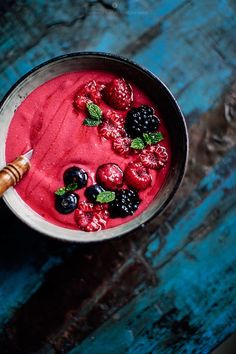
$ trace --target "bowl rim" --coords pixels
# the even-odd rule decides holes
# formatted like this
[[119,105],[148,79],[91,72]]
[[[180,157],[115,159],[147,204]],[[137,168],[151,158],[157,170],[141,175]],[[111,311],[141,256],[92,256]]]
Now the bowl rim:
[[[174,196],[180,187],[184,178],[187,169],[189,154],[189,139],[187,125],[183,114],[177,101],[172,93],[165,83],[156,75],[154,74],[148,69],[128,58],[114,53],[98,51],[80,51],[76,52],[72,52],[54,57],[35,66],[19,78],[10,88],[1,100],[0,103],[0,110],[5,102],[14,90],[28,77],[40,69],[55,62],[65,59],[85,57],[101,57],[115,60],[132,66],[159,83],[161,87],[171,101],[177,111],[183,127],[184,149],[184,155],[182,161],[181,167],[179,170],[178,177],[174,185],[166,199],[158,210],[145,220],[138,226],[136,226],[131,230],[124,231],[117,235],[112,235],[108,237],[94,238],[90,239],[86,238],[77,240],[71,239],[66,236],[63,238],[39,229],[33,224],[28,222],[11,207],[11,205],[3,195],[3,200],[13,213],[22,221],[30,227],[38,232],[43,234],[49,237],[63,241],[85,243],[98,242],[123,236],[137,230],[140,226],[149,222],[158,215],[160,215],[172,201]],[[95,234],[103,231],[98,231],[92,233]]]

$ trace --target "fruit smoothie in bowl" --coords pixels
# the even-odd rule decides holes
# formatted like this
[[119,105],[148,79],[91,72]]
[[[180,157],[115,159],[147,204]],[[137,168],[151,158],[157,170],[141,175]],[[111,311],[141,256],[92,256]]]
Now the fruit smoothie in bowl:
[[170,201],[178,188],[183,177],[186,165],[188,149],[187,130],[183,116],[173,96],[162,82],[147,70],[124,58],[104,53],[74,53],[51,60],[34,69],[19,81],[7,95],[2,104],[0,113],[2,122],[0,156],[2,165],[14,160],[18,156],[33,148],[31,167],[19,183],[4,194],[4,199],[12,211],[22,220],[37,231],[56,238],[71,241],[85,242],[109,239],[130,232],[160,213]]

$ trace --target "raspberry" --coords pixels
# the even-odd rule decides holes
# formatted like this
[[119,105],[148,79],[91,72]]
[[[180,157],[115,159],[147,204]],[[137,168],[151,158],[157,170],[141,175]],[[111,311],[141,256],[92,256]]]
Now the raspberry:
[[105,89],[103,91],[103,98],[106,103],[113,108],[119,110],[126,110],[130,107],[132,102],[133,102],[133,92],[131,86],[122,78],[117,78],[112,81],[106,85]]
[[124,135],[124,131],[123,127],[119,124],[115,123],[113,120],[109,119],[105,120],[104,119],[103,123],[98,126],[98,130],[101,136],[107,139],[114,139],[122,135]]
[[93,81],[88,82],[84,87],[83,91],[84,95],[90,98],[95,104],[99,104],[100,103],[102,98],[101,93],[102,90],[104,89],[105,85],[101,83],[94,81],[96,80],[91,80]]
[[159,169],[165,166],[168,160],[168,154],[165,147],[161,145],[158,144],[157,146],[152,146],[148,149],[143,150],[143,151],[139,156],[140,160],[145,167],[152,169]]
[[112,147],[113,145],[113,150],[120,155],[124,155],[122,156],[127,157],[129,153],[130,149],[131,141],[132,140],[126,137],[119,137],[113,140],[113,142]]
[[84,96],[78,95],[76,96],[75,96],[73,104],[75,109],[80,110],[85,110],[87,106],[87,104],[92,103],[92,101],[88,98]]
[[158,158],[160,168],[164,167],[166,164],[168,160],[168,154],[165,147],[159,144],[155,147],[155,154]]
[[75,96],[74,101],[74,107],[78,110],[85,110],[88,103],[92,103],[99,104],[101,101],[101,91],[104,89],[105,85],[101,83],[99,83],[94,80],[93,80],[89,82],[83,87],[83,88],[79,90]]
[[139,156],[140,160],[145,167],[150,169],[154,169],[158,168],[158,159],[154,153],[149,150],[144,150]]
[[75,220],[78,226],[81,230],[89,232],[94,231],[98,231],[104,228],[105,228],[106,225],[109,218],[109,213],[107,209],[107,205],[94,205],[93,203],[81,202],[80,202],[77,209],[75,211]]
[[123,189],[116,191],[116,196],[114,201],[110,203],[109,204],[109,212],[111,217],[113,218],[118,217],[123,217],[121,218],[131,215],[133,215],[136,210],[137,210],[140,203],[140,200],[138,196],[137,192],[134,191],[129,189]]
[[137,190],[143,190],[147,188],[151,183],[151,176],[148,172],[146,168],[142,163],[138,161],[133,161],[135,162],[130,162],[126,167],[124,173],[124,178],[128,186]]
[[114,190],[123,185],[123,172],[120,167],[116,164],[112,163],[108,163],[102,165],[98,167],[96,174],[96,179],[99,184],[104,188],[107,190]]
[[125,119],[123,115],[117,113],[117,112],[110,110],[109,110],[105,113],[105,117],[108,119],[110,119],[114,122],[118,124],[123,125]]
[[158,129],[159,125],[160,122],[158,117],[154,115],[154,112],[152,108],[146,105],[143,105],[137,108],[132,108],[127,114],[125,123],[124,127],[126,132],[131,138],[142,137],[143,133],[147,133],[154,132]]

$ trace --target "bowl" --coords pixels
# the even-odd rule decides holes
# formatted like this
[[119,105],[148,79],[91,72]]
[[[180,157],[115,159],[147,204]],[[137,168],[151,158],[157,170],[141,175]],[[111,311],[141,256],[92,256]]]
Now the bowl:
[[54,58],[36,67],[21,78],[10,90],[4,98],[0,106],[1,127],[0,132],[0,163],[2,168],[6,163],[5,156],[5,144],[9,126],[15,110],[28,95],[40,85],[51,79],[67,72],[92,69],[95,70],[109,70],[125,77],[131,80],[139,87],[154,101],[161,112],[164,118],[166,126],[169,132],[173,154],[169,173],[164,184],[148,208],[132,220],[116,227],[95,232],[85,233],[84,231],[68,229],[52,224],[44,219],[27,205],[16,192],[14,188],[10,188],[3,196],[4,201],[16,216],[32,228],[43,234],[59,239],[68,241],[83,242],[99,241],[114,238],[125,234],[139,227],[154,217],[158,216],[170,202],[178,189],[184,176],[188,155],[188,135],[184,117],[173,95],[163,82],[151,72],[130,60],[113,54],[96,52],[81,52],[77,53],[72,53]]

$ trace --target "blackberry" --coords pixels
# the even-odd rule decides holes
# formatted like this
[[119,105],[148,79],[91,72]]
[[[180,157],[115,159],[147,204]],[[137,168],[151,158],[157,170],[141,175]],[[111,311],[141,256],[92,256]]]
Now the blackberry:
[[136,108],[132,108],[127,114],[125,123],[124,127],[125,127],[126,132],[131,138],[142,137],[143,133],[149,133],[154,132],[158,129],[160,121],[158,117],[154,115],[154,109],[146,105],[141,105],[140,107]]
[[137,210],[140,203],[140,200],[137,192],[134,191],[129,189],[122,189],[116,191],[116,196],[114,201],[110,203],[109,204],[109,211],[110,215],[112,218],[121,217],[123,218],[133,214]]

